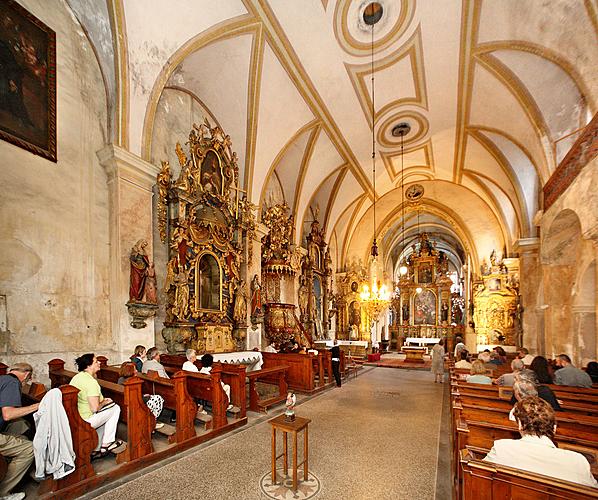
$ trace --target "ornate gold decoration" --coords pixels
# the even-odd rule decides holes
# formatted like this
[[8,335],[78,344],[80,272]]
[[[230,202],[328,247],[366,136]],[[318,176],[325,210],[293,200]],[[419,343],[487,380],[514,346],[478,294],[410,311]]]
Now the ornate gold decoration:
[[519,300],[518,265],[518,259],[499,259],[495,251],[493,251],[488,262],[485,258],[480,268],[481,275],[473,284],[474,315],[473,315],[478,344],[491,344],[520,345],[521,339],[521,308]]
[[[241,268],[246,241],[250,248],[255,228],[254,206],[244,198],[239,200],[237,155],[232,151],[230,137],[218,126],[214,126],[206,119],[200,126],[194,124],[186,142],[187,150],[177,142],[175,149],[181,168],[178,178],[172,182],[168,162],[163,162],[158,178],[159,206],[158,214],[161,238],[168,236],[169,258],[164,289],[167,299],[165,330],[171,346],[196,346],[199,342],[209,351],[213,345],[220,349],[234,349],[235,345],[229,339],[233,321],[233,307],[236,293],[241,293]],[[191,337],[187,334],[190,327],[211,334]],[[220,328],[206,330],[207,326]]]

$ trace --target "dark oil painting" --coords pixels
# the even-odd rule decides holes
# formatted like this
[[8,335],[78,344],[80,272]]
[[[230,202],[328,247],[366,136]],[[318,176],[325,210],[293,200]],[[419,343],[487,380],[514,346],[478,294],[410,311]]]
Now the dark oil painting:
[[0,0],[0,138],[55,162],[57,161],[56,140],[56,47],[55,32],[13,0]]

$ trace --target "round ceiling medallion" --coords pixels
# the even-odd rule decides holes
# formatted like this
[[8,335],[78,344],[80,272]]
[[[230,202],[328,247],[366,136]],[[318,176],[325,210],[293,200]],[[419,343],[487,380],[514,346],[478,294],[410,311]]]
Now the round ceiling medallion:
[[412,184],[405,192],[405,196],[409,201],[414,202],[418,201],[423,197],[424,193],[424,187],[420,184]]
[[373,1],[353,0],[339,0],[336,4],[333,21],[334,33],[339,44],[344,51],[350,54],[361,57],[371,55],[371,42],[372,26],[374,26],[374,51],[376,52],[386,49],[403,35],[413,20],[415,9],[415,0],[383,0]]
[[[400,146],[402,141],[405,146],[415,143],[424,138],[428,132],[429,126],[427,119],[419,112],[412,110],[407,110],[392,114],[381,123],[377,133],[377,140],[380,145],[387,147],[393,147]],[[399,131],[409,129],[402,137]]]

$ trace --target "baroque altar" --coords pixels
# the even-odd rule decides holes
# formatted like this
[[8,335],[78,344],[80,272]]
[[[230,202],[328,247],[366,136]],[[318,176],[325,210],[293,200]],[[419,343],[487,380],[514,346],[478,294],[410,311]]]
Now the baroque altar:
[[393,342],[397,342],[397,347],[402,344],[405,338],[447,338],[452,341],[455,328],[451,324],[453,305],[453,298],[451,294],[452,281],[448,276],[448,258],[444,252],[438,250],[435,243],[430,239],[428,234],[424,232],[419,235],[417,244],[412,244],[412,251],[407,258],[405,264],[407,272],[401,275],[395,289],[395,297],[392,302],[393,316]]
[[509,346],[521,346],[521,316],[522,310],[519,298],[519,258],[498,259],[494,250],[490,257],[490,264],[484,259],[480,270],[481,276],[473,282],[473,296],[474,312],[473,316],[478,345],[492,345],[497,344]]
[[161,332],[170,353],[180,352],[192,347],[199,352],[226,352],[243,348],[247,324],[247,283],[242,278],[242,265],[245,259],[246,239],[255,227],[252,205],[244,198],[239,197],[239,172],[236,153],[232,151],[230,138],[218,126],[212,127],[207,119],[202,125],[194,125],[189,134],[186,151],[178,142],[175,147],[181,172],[174,181],[168,162],[162,162],[162,169],[158,176],[158,223],[161,241],[168,244],[168,261],[164,292],[167,298],[165,328]]

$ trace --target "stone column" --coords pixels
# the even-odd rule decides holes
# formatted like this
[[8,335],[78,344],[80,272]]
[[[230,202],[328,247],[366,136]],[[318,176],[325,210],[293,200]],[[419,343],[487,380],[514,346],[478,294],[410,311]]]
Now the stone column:
[[514,251],[519,254],[519,271],[521,304],[523,308],[522,320],[523,340],[523,346],[517,347],[527,347],[532,354],[543,354],[545,350],[545,341],[543,327],[543,321],[544,311],[538,301],[538,293],[542,286],[542,271],[539,259],[539,238],[526,238],[517,240],[514,245]]
[[154,320],[149,317],[144,328],[133,328],[130,323],[132,319],[125,304],[129,301],[130,269],[129,257],[132,248],[138,240],[144,239],[148,242],[147,251],[149,258],[153,263],[152,230],[153,221],[152,204],[153,188],[159,168],[120,147],[111,144],[96,153],[106,172],[109,195],[110,270],[110,311],[112,332],[117,344],[115,348],[120,354],[121,359],[112,361],[121,361],[129,357],[138,343],[149,348],[155,344]]
[[[268,229],[263,223],[257,223],[254,239],[247,243],[252,245],[253,254],[251,266],[247,266],[247,279],[249,291],[248,310],[248,316],[251,316],[251,285],[254,275],[257,275],[262,287],[262,301],[264,300],[265,294],[264,286],[261,275],[261,256],[262,238],[268,233]],[[246,345],[248,350],[252,350],[255,347],[262,349],[268,345],[264,335],[264,326],[263,322],[258,324],[254,328],[249,318],[247,332]]]

